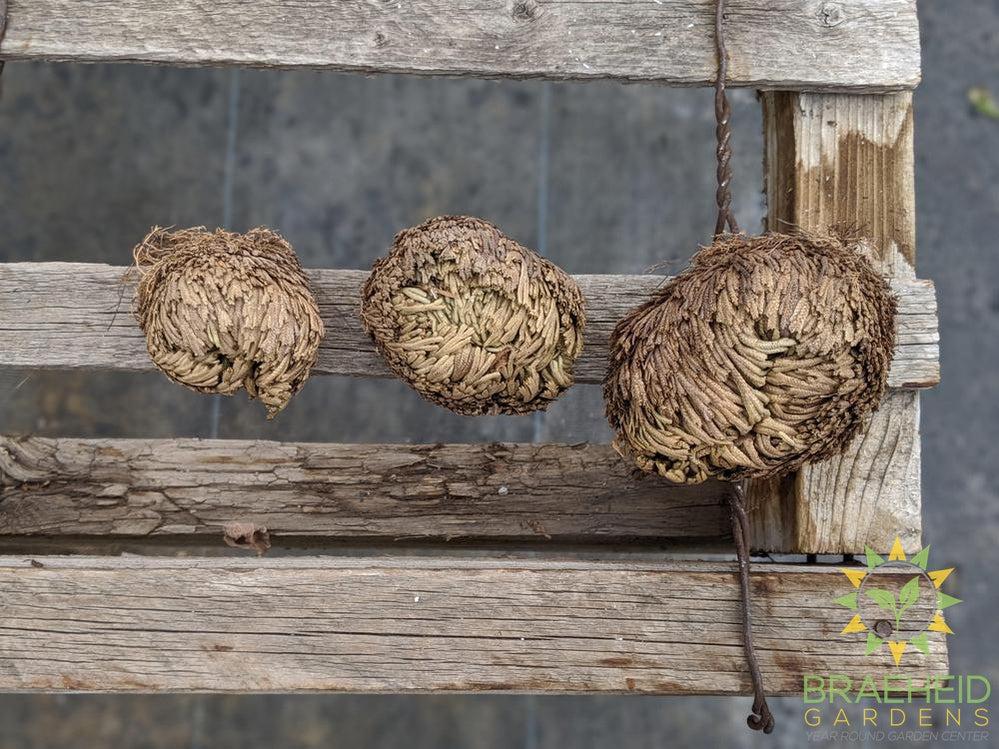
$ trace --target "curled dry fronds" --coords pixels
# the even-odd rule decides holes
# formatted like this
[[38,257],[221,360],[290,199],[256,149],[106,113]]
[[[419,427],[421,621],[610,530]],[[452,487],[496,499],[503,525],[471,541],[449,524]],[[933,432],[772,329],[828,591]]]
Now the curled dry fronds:
[[773,233],[760,236],[724,235],[695,255],[691,267],[665,284],[650,301],[634,310],[616,326],[611,343],[611,364],[604,386],[607,415],[618,436],[614,446],[640,468],[679,483],[698,483],[711,476],[729,480],[775,476],[843,451],[883,398],[894,347],[896,302],[886,281],[873,269],[858,241]]
[[550,262],[505,236],[496,226],[475,217],[438,217],[398,234],[388,256],[377,261],[363,291],[362,321],[391,369],[426,398],[461,414],[518,414],[543,409],[573,383],[572,366],[582,348],[582,330],[585,319],[582,294],[573,279]]
[[141,274],[133,310],[146,337],[148,351],[154,363],[173,380],[200,392],[230,395],[244,386],[251,398],[259,398],[267,408],[269,418],[277,414],[302,387],[316,361],[324,330],[317,304],[293,249],[282,237],[267,228],[258,228],[241,235],[219,229],[210,233],[202,227],[173,231],[155,227],[134,250],[134,260]]

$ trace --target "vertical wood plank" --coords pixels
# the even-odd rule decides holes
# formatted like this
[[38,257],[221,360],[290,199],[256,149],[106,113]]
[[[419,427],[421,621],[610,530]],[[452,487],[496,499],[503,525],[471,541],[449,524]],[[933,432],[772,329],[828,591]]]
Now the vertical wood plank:
[[[914,277],[915,233],[912,94],[838,95],[783,92],[762,93],[765,131],[765,172],[768,207],[767,229],[775,231],[849,229],[871,238],[878,246],[884,272],[895,277]],[[877,549],[888,549],[897,534],[908,551],[920,545],[920,447],[918,394],[892,391],[867,428],[842,456],[804,469],[781,481],[757,482],[749,488],[756,546],[760,549],[804,553],[859,553],[867,544]]]

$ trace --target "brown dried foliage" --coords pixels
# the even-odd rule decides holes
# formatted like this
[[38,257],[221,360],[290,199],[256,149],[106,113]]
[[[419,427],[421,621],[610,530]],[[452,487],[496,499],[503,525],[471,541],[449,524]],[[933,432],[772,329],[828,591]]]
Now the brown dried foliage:
[[315,298],[292,248],[281,236],[263,227],[241,234],[218,230],[209,233],[202,227],[173,231],[155,227],[134,250],[134,260],[141,274],[133,310],[146,337],[148,351],[154,363],[173,380],[200,392],[230,395],[242,388],[265,405],[270,419],[286,406],[291,397],[301,389],[317,359],[319,346],[324,330]]
[[387,257],[378,260],[363,290],[362,321],[392,371],[428,399],[463,415],[518,414],[543,409],[573,383],[571,367],[582,349],[582,330],[585,320],[582,294],[573,279],[553,264],[504,235],[497,227],[478,218],[443,216],[399,233]]
[[896,303],[887,283],[864,256],[865,248],[855,240],[770,233],[762,236],[724,235],[695,255],[690,268],[666,283],[650,301],[634,310],[616,326],[611,343],[611,364],[604,385],[607,416],[617,435],[614,447],[643,470],[659,474],[676,483],[698,483],[711,476],[729,480],[775,476],[842,452],[883,398],[894,345]]

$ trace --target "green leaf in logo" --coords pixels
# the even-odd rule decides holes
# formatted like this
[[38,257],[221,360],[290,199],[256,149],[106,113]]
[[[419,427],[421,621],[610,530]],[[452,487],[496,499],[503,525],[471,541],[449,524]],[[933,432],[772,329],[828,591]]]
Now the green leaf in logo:
[[869,655],[876,651],[884,643],[883,639],[879,637],[869,630],[867,634],[867,638],[865,654]]
[[865,547],[866,563],[869,570],[872,570],[885,562],[884,558],[882,557],[869,547]]
[[852,610],[857,610],[858,606],[858,594],[855,590],[853,593],[847,594],[835,599],[836,603]]
[[924,654],[929,654],[929,645],[926,632],[922,632],[911,639],[910,643]]
[[912,564],[917,566],[924,570],[928,567],[928,557],[930,546],[928,545],[921,549],[910,561]]
[[899,593],[899,615],[912,605],[919,599],[919,576],[915,576],[903,585]]
[[942,592],[938,591],[937,596],[937,608],[943,609],[961,602],[961,600]]
[[865,591],[867,596],[877,604],[882,609],[893,613],[896,609],[896,603],[894,593],[884,589],[873,588]]

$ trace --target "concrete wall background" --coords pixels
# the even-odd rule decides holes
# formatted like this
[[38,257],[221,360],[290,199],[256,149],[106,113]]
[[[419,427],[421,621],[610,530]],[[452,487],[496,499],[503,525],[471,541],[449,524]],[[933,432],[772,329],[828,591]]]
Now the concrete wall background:
[[[365,267],[386,250],[395,231],[438,213],[469,213],[486,217],[572,272],[641,272],[660,262],[681,264],[713,228],[713,124],[710,92],[635,85],[435,80],[389,76],[366,78],[324,73],[8,64],[0,113],[0,261],[69,260],[128,263],[131,248],[150,225],[274,226],[290,240],[308,266]],[[999,1],[922,0],[924,81],[916,96],[919,275],[935,279],[940,299],[944,384],[924,397],[924,521],[935,564],[958,565],[951,592],[967,602],[951,610],[953,669],[999,675],[999,615],[993,569],[999,561],[999,445],[999,336],[999,122],[975,112],[967,102],[966,89],[980,84],[999,96]],[[753,736],[743,727],[748,701],[715,698],[430,696],[128,696],[0,696],[0,749],[39,747],[523,747],[802,746],[801,700],[777,700],[781,723],[776,737]],[[606,440],[598,387],[580,385],[541,417],[467,419],[428,405],[398,382],[316,377],[275,422],[267,423],[258,404],[197,396],[152,375],[0,372],[0,430],[55,436],[210,436],[332,441]],[[734,95],[736,210],[745,228],[758,228],[762,212],[760,112],[751,91]]]

